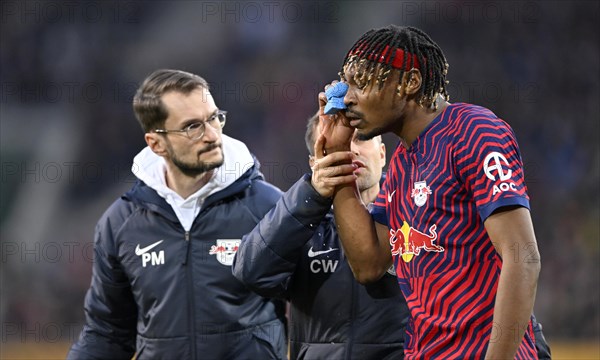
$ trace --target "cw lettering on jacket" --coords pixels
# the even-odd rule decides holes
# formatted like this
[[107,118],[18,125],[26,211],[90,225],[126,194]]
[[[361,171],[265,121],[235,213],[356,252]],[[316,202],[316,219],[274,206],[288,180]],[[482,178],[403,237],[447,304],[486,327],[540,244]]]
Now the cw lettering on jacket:
[[340,260],[326,259],[321,258],[321,256],[335,251],[339,251],[339,248],[331,248],[324,250],[318,251],[314,251],[312,247],[308,250],[308,258],[316,258],[310,261],[310,268],[311,272],[316,274],[321,272],[326,273],[334,273]]

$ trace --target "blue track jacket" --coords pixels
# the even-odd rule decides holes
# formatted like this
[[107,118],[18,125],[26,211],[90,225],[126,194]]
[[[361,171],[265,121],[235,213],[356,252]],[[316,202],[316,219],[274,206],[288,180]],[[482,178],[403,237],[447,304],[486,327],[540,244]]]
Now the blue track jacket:
[[288,299],[291,303],[290,334],[290,359],[403,359],[404,328],[408,315],[406,304],[400,292],[395,276],[388,274],[378,281],[367,286],[360,285],[354,278],[343,252],[331,211],[331,200],[323,198],[315,191],[310,182],[310,176],[306,175],[288,190],[267,215],[243,240],[234,260],[233,272],[236,277],[260,294]]
[[[94,259],[91,286],[85,298],[86,322],[78,340],[71,349],[67,359],[131,359],[135,352],[138,359],[282,359],[286,357],[285,318],[285,307],[282,301],[263,298],[248,289],[231,274],[231,264],[243,235],[250,231],[276,202],[282,192],[264,181],[257,162],[249,164],[241,174],[242,164],[230,164],[229,172],[239,171],[238,178],[226,187],[206,197],[189,231],[185,231],[172,207],[152,188],[140,181],[108,209],[97,225],[94,243]],[[229,165],[225,152],[225,166]]]

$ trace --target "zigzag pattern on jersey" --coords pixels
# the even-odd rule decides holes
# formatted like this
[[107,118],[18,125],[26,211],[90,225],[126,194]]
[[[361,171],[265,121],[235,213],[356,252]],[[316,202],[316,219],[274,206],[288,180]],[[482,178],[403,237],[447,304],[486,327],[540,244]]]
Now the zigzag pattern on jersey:
[[[413,255],[408,262],[399,254],[393,257],[400,286],[406,298],[411,314],[410,332],[407,338],[406,359],[422,358],[423,354],[435,358],[483,358],[492,332],[492,321],[495,295],[501,267],[501,260],[488,237],[480,215],[494,206],[515,200],[528,201],[522,168],[522,162],[514,134],[511,128],[487,109],[468,104],[455,104],[450,106],[424,130],[408,150],[399,143],[388,169],[387,179],[375,203],[375,212],[384,209],[390,229],[397,231],[406,223],[419,232],[427,234],[432,225],[436,225],[437,237],[434,243],[444,248],[441,252],[420,251],[419,255]],[[506,156],[517,191],[493,194],[492,187],[497,183],[488,178],[483,171],[483,159],[493,150]],[[517,359],[536,359],[531,322],[517,354]],[[410,195],[416,181],[426,181],[432,192],[424,206],[416,206]],[[390,202],[386,196],[395,190]]]

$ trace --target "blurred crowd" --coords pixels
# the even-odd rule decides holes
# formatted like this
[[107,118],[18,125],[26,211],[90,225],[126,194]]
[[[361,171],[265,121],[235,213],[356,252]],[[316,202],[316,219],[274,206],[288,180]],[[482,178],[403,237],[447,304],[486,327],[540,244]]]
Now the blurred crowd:
[[[521,148],[542,264],[535,311],[549,339],[597,339],[600,335],[600,261],[599,39],[599,6],[596,2],[529,1],[525,2],[402,1],[362,2],[192,2],[88,1],[67,3],[42,1],[2,2],[0,55],[1,179],[1,311],[3,342],[54,336],[54,323],[63,338],[77,334],[83,320],[83,299],[91,275],[91,244],[94,225],[104,209],[132,184],[131,159],[144,145],[141,129],[133,115],[130,102],[140,80],[157,68],[176,68],[196,73],[208,79],[218,106],[230,113],[224,132],[245,142],[261,161],[266,178],[285,191],[309,168],[303,138],[306,120],[317,108],[316,98],[323,85],[336,78],[345,53],[365,30],[392,24],[420,26],[442,47],[448,60],[451,102],[469,102],[488,107],[514,128]],[[392,136],[385,138],[390,156],[397,140]]]

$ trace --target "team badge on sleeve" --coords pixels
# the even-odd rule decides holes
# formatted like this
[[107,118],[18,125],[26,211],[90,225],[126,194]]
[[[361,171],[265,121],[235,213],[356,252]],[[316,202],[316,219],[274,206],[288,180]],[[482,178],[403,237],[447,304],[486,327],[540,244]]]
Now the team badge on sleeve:
[[433,194],[429,186],[427,186],[426,181],[418,181],[413,184],[414,187],[411,193],[411,197],[414,198],[414,201],[416,205],[420,207],[424,205],[426,203],[429,194]]

